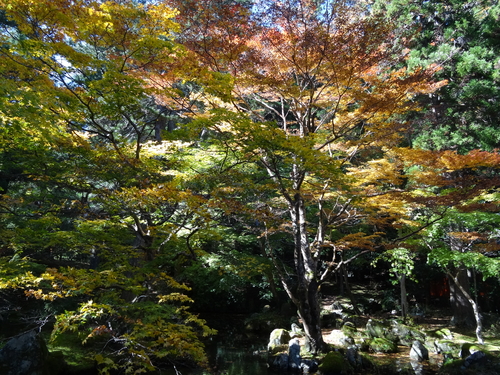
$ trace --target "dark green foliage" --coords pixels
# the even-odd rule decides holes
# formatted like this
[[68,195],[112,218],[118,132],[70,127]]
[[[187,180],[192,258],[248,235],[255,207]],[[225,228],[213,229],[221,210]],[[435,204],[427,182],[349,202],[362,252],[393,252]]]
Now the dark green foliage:
[[472,3],[466,0],[429,1],[421,3],[412,3],[405,0],[396,0],[388,2],[378,2],[377,8],[387,11],[386,15],[392,19],[397,19],[401,27],[400,32],[410,37],[408,67],[413,68],[437,63],[442,69],[437,74],[436,79],[445,79],[449,84],[428,96],[419,98],[425,110],[413,119],[409,136],[414,147],[439,150],[452,149],[464,153],[473,149],[492,150],[500,145],[500,134],[498,130],[500,114],[500,77],[499,72],[500,62],[498,58],[500,51],[500,7],[497,1],[487,0]]

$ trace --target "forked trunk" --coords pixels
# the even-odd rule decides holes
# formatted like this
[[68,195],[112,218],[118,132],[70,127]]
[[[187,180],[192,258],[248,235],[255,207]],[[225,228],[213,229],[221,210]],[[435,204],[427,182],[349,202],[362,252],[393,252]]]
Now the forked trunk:
[[293,226],[294,236],[294,257],[297,279],[297,287],[293,301],[296,305],[303,324],[306,338],[307,349],[313,353],[317,353],[323,350],[325,346],[322,335],[320,320],[320,302],[318,294],[317,271],[317,262],[311,250],[307,233],[306,212],[305,205],[303,199],[299,193],[294,196],[294,200],[290,207],[290,212]]

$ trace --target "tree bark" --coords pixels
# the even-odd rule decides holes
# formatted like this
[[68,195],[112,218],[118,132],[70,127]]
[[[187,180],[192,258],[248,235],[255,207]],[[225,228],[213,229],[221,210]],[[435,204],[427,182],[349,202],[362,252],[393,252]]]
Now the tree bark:
[[290,211],[294,235],[294,257],[297,279],[296,298],[292,298],[296,306],[304,328],[307,349],[312,353],[317,353],[323,351],[325,344],[322,336],[320,320],[320,301],[318,293],[319,286],[317,280],[317,262],[312,253],[308,240],[305,203],[301,195],[298,192],[290,204]]
[[[482,336],[482,325],[481,316],[479,311],[479,307],[470,294],[468,290],[465,289],[461,282],[459,278],[460,275],[463,270],[459,270],[457,274],[454,275],[449,272],[448,271],[448,275],[452,278],[453,282],[459,289],[465,298],[466,298],[473,310],[473,314],[476,322],[476,336],[479,344],[484,345],[484,340]],[[465,273],[466,277],[467,275],[466,271]]]
[[453,314],[451,322],[454,325],[458,327],[464,327],[471,328],[475,326],[476,321],[472,305],[467,297],[470,293],[470,286],[466,269],[457,269],[454,276],[452,272],[447,272],[450,279],[450,302]]
[[407,321],[406,320],[408,313],[408,303],[406,287],[406,276],[403,272],[398,278],[399,278],[400,288],[401,308],[401,314],[403,321]]

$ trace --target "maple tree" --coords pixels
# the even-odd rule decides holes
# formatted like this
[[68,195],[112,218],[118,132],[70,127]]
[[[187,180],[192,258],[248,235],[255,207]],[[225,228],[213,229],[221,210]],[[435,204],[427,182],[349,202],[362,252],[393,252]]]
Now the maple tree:
[[470,325],[469,317],[475,322],[478,342],[483,344],[482,329],[482,321],[477,300],[472,296],[467,275],[467,270],[476,270],[485,279],[498,276],[499,267],[498,254],[497,228],[499,207],[498,193],[499,179],[498,170],[500,158],[498,153],[474,150],[464,156],[452,151],[438,152],[415,150],[409,152],[405,150],[401,154],[405,163],[412,168],[410,173],[413,186],[407,198],[415,204],[414,210],[418,211],[421,216],[420,220],[427,222],[422,238],[429,250],[429,262],[439,265],[446,273],[453,288],[451,296],[455,311],[452,323],[463,326]]
[[[190,40],[190,51],[199,55],[213,71],[220,73],[231,72],[232,77],[219,92],[208,91],[202,96],[209,111],[199,116],[192,124],[217,132],[222,143],[240,163],[254,163],[260,170],[260,189],[267,192],[266,200],[249,202],[260,225],[261,235],[266,238],[279,231],[289,232],[293,238],[294,280],[290,283],[268,240],[267,255],[273,260],[283,286],[296,306],[304,326],[310,350],[316,353],[324,348],[320,325],[319,286],[336,267],[349,261],[336,258],[346,249],[373,250],[383,235],[384,227],[401,219],[403,208],[390,198],[376,197],[379,192],[395,188],[402,183],[397,167],[383,157],[387,150],[398,143],[400,131],[405,125],[397,120],[396,115],[412,108],[411,96],[418,93],[431,92],[441,85],[430,82],[431,70],[409,71],[397,68],[399,60],[389,44],[392,33],[390,24],[369,16],[362,8],[341,2],[325,3],[320,7],[314,1],[262,2],[246,24],[248,40],[240,49],[236,60],[231,52],[238,35],[219,35],[218,28],[206,29],[204,34]],[[337,238],[332,233],[337,228],[365,220],[381,230],[370,233],[356,232]],[[254,185],[251,176],[242,184],[242,174],[230,188],[233,195]],[[212,50],[207,41],[215,35],[224,40]],[[230,173],[239,163],[228,163],[224,173]]]
[[[72,308],[58,311],[53,336],[79,331],[82,340],[105,348],[95,357],[104,373],[120,367],[132,371],[152,370],[171,360],[207,361],[199,337],[215,332],[187,309],[192,296],[214,306],[207,289],[234,297],[250,283],[264,283],[277,296],[276,278],[297,309],[305,330],[309,350],[316,353],[325,349],[321,331],[319,289],[336,272],[345,275],[346,266],[364,254],[377,252],[394,263],[390,269],[400,282],[402,315],[407,313],[405,278],[411,276],[413,252],[421,241],[429,248],[429,259],[445,270],[472,308],[481,342],[481,323],[476,303],[461,278],[465,269],[474,268],[485,277],[498,274],[496,233],[498,206],[498,153],[474,151],[465,155],[405,148],[412,123],[405,113],[420,109],[419,94],[432,95],[445,87],[439,66],[411,63],[410,40],[393,24],[360,3],[309,0],[267,1],[206,0],[198,1],[141,2],[1,0],[0,89],[0,221],[0,287],[53,303],[66,299]],[[194,285],[194,292],[180,281]]]
[[[1,29],[0,70],[3,91],[0,105],[2,170],[5,177],[0,204],[2,227],[2,288],[23,291],[28,296],[48,301],[69,300],[72,307],[59,316],[52,336],[69,331],[81,334],[83,342],[93,342],[106,349],[96,358],[104,374],[114,368],[151,370],[164,360],[192,360],[203,364],[206,359],[200,337],[213,333],[204,322],[188,311],[187,287],[162,271],[163,260],[171,251],[180,252],[188,250],[181,240],[175,239],[187,220],[197,216],[203,224],[203,198],[183,189],[184,178],[176,177],[176,168],[182,164],[175,151],[182,143],[171,142],[155,143],[161,130],[163,110],[168,103],[156,104],[157,90],[147,80],[149,73],[167,69],[171,81],[177,79],[174,65],[182,56],[182,49],[172,38],[178,27],[171,19],[176,13],[165,4],[139,4],[133,1],[108,2],[96,1],[0,1],[6,20]],[[162,87],[162,98],[173,96],[182,101],[178,89]]]

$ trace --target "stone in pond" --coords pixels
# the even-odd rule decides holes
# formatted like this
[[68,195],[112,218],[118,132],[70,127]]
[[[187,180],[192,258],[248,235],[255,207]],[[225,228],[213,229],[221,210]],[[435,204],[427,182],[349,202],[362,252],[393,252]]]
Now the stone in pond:
[[299,371],[301,363],[300,348],[299,340],[296,338],[289,340],[288,362],[288,366],[289,370],[295,371]]

